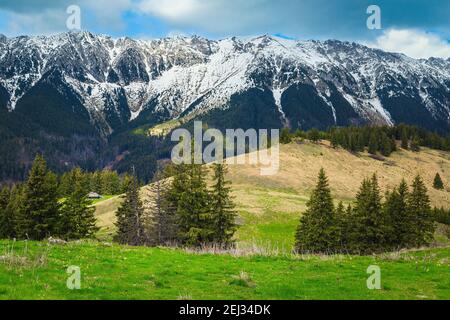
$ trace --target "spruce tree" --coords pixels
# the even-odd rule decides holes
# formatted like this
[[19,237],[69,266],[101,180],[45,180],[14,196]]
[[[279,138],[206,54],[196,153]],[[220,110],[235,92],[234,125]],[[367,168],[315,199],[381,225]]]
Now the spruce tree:
[[407,200],[409,196],[407,182],[403,179],[399,186],[391,192],[386,194],[386,200],[383,206],[383,208],[387,223],[386,228],[386,239],[387,243],[391,249],[398,249],[408,247],[409,240],[411,229],[413,228],[407,206]]
[[[93,173],[92,172],[90,179],[90,188],[89,192],[95,192],[99,194],[104,194],[102,186],[101,177],[101,173],[97,171]],[[122,190],[123,189],[119,190],[122,191]]]
[[65,172],[59,179],[59,183],[58,188],[59,196],[63,198],[68,196],[69,195],[73,192],[73,188],[72,173],[70,170],[69,172]]
[[413,152],[419,152],[420,150],[420,140],[418,136],[415,136],[412,141],[410,147]]
[[286,127],[281,130],[280,141],[280,143],[284,144],[288,144],[292,142],[292,136],[289,128]]
[[406,129],[403,128],[401,132],[401,148],[407,150],[409,149],[409,139],[407,134]]
[[56,233],[57,222],[59,217],[59,213],[60,205],[58,199],[58,190],[57,179],[55,175],[47,169],[46,162],[42,156],[38,155],[35,159],[23,191],[23,202],[20,209],[21,213],[20,226],[21,236],[34,240],[41,240]]
[[104,170],[101,173],[101,184],[103,193],[110,195],[120,194],[120,179],[116,171]]
[[382,133],[381,138],[380,151],[383,156],[388,157],[390,156],[393,151],[392,146],[392,142],[385,133]]
[[385,244],[385,225],[386,221],[382,212],[381,199],[380,192],[376,175],[374,174],[372,179],[365,179],[362,183],[361,187],[356,197],[356,200],[353,219],[354,219],[353,226],[351,244],[354,249],[362,253],[369,253],[378,252],[382,250]]
[[187,173],[182,176],[187,178],[186,184],[187,188],[179,195],[179,199],[177,211],[177,215],[179,219],[179,229],[181,238],[184,244],[190,246],[199,246],[213,242],[214,235],[213,224],[213,218],[211,213],[210,198],[206,183],[206,169],[203,165],[194,163],[186,165]]
[[431,210],[430,201],[427,193],[427,189],[421,177],[417,176],[414,180],[412,186],[412,190],[408,198],[408,209],[412,225],[412,229],[410,233],[410,243],[414,246],[420,246],[429,244],[433,239],[435,228]]
[[339,140],[339,135],[336,129],[334,130],[332,130],[330,134],[330,136],[331,134],[330,141],[332,148],[336,149],[338,148],[340,143]]
[[316,143],[318,143],[320,140],[320,133],[318,129],[314,128],[308,132],[308,138],[311,142]]
[[140,191],[139,184],[137,178],[133,175],[132,179],[128,185],[126,193],[123,197],[123,202],[116,212],[117,221],[116,222],[117,232],[114,238],[118,243],[136,246],[147,244],[147,237],[145,227],[144,211],[142,202],[141,202],[139,193]]
[[8,207],[10,201],[11,195],[11,190],[7,187],[3,187],[0,192],[0,239],[4,239],[9,238],[14,236],[14,217]]
[[58,232],[61,238],[69,240],[79,239],[93,237],[99,229],[96,225],[95,209],[92,205],[92,201],[87,198],[88,190],[89,190],[85,184],[83,172],[79,169],[72,171],[74,184],[73,191],[65,200],[61,209],[61,216],[58,222]]
[[371,154],[375,155],[379,149],[378,141],[377,136],[373,133],[371,133],[368,146],[368,152]]
[[146,212],[148,216],[147,223],[148,235],[150,244],[154,246],[167,245],[177,241],[177,235],[178,231],[177,226],[176,213],[168,199],[170,182],[165,179],[164,175],[158,171],[155,175],[154,182],[149,186],[151,195],[149,200],[145,202]]
[[436,175],[434,179],[433,186],[434,188],[438,190],[442,190],[444,189],[444,185],[440,175],[438,174],[440,173],[436,173]]
[[13,226],[14,228],[10,238],[26,238],[26,228],[28,225],[28,220],[24,217],[22,208],[23,204],[24,184],[15,184],[11,189],[9,201],[6,210],[13,220]]
[[[348,232],[349,216],[348,212],[344,206],[343,202],[341,201],[336,208],[335,213],[334,225],[335,231],[335,241],[336,245],[335,250],[341,252],[347,250],[348,236],[347,238]],[[349,212],[351,212],[351,208],[350,210]]]
[[313,191],[309,201],[307,203],[307,209],[300,220],[300,224],[297,229],[296,236],[296,242],[295,247],[298,252],[304,252],[327,253],[334,250],[336,246],[336,240],[334,212],[334,207],[328,182],[324,169],[322,168],[319,173],[317,185]]
[[211,195],[211,207],[213,218],[213,224],[214,238],[213,242],[221,246],[228,247],[233,244],[233,236],[237,229],[235,220],[237,215],[235,209],[235,205],[232,200],[231,195],[230,181],[226,180],[227,168],[226,164],[219,163],[213,165],[214,175],[213,179],[214,183]]

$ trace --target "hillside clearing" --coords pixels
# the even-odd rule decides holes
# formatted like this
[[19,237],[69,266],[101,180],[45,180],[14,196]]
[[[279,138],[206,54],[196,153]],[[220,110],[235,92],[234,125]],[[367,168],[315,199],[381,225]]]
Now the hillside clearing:
[[[274,176],[260,176],[260,167],[253,165],[238,165],[230,166],[229,178],[233,183],[234,195],[239,215],[238,222],[240,226],[235,238],[243,245],[252,246],[256,243],[261,245],[289,249],[293,246],[294,233],[301,213],[304,209],[310,193],[316,182],[317,174],[322,166],[326,171],[334,197],[347,203],[353,200],[363,179],[377,173],[383,192],[397,185],[404,177],[409,184],[418,173],[423,177],[428,189],[433,206],[450,208],[450,193],[446,190],[439,191],[432,188],[434,176],[438,171],[448,189],[450,181],[450,156],[448,152],[432,150],[424,148],[418,153],[402,150],[394,153],[383,161],[374,159],[367,154],[354,155],[345,150],[330,148],[327,142],[319,144],[304,142],[280,146],[280,171]],[[109,239],[114,229],[115,211],[120,203],[120,197],[118,196],[96,204],[96,212],[101,228],[101,235]],[[143,197],[150,197],[148,187],[143,187],[142,192]]]

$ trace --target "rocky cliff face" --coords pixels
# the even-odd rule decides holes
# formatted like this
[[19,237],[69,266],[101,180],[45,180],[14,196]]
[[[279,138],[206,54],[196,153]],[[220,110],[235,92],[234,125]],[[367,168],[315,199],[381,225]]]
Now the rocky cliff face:
[[12,38],[0,37],[0,108],[6,108],[13,113],[31,114],[42,126],[51,115],[37,117],[34,113],[53,112],[42,104],[51,99],[65,103],[64,117],[78,121],[86,121],[106,137],[117,128],[144,115],[155,114],[162,115],[161,121],[191,114],[205,114],[232,109],[239,105],[240,110],[256,108],[252,104],[265,104],[270,114],[280,125],[305,128],[366,123],[391,124],[403,122],[420,125],[431,129],[448,130],[450,114],[450,61],[439,59],[417,60],[400,54],[388,53],[357,44],[337,41],[294,41],[265,36],[250,39],[232,38],[216,41],[196,37],[186,38],[172,38],[145,41],[126,38],[118,39],[82,32],[62,34],[48,37],[24,37]]

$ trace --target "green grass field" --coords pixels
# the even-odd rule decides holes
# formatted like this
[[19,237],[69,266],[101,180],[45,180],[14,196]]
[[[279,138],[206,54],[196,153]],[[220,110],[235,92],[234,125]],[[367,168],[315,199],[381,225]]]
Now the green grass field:
[[[115,245],[90,242],[64,244],[32,243],[5,241],[0,243],[0,299],[450,299],[450,248],[432,249],[414,252],[396,253],[367,257],[331,256],[267,256],[257,255],[237,257],[230,255],[197,254],[171,249],[122,247]],[[367,290],[367,269],[371,264],[381,267],[382,290]],[[69,290],[66,286],[68,275],[66,269],[73,265],[81,268],[81,290]]]

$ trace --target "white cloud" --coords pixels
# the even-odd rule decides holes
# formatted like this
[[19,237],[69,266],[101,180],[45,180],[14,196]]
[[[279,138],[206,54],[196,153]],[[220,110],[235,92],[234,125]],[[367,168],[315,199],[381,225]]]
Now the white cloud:
[[368,44],[369,46],[379,48],[385,51],[402,53],[414,58],[424,58],[437,57],[446,59],[450,57],[450,43],[437,35],[419,30],[409,29],[390,29],[386,31],[373,42]]
[[55,10],[45,10],[45,11],[33,14],[34,15],[13,12],[9,13],[9,18],[5,28],[2,32],[9,36],[22,35],[36,35],[49,34],[61,31],[63,25],[65,27],[66,16],[64,12],[59,12]]
[[268,20],[278,20],[280,16],[274,15],[270,8],[267,4],[269,0],[168,0],[138,0],[134,9],[138,12],[145,15],[151,15],[169,23],[170,26],[175,29],[191,28],[203,30],[209,32],[231,35],[238,33],[248,32],[270,23]]
[[167,19],[175,21],[181,21],[190,16],[200,14],[207,11],[207,9],[204,2],[202,6],[201,1],[197,0],[146,0],[140,2],[137,6],[138,9],[144,13],[151,14]]
[[[2,9],[0,6],[0,13],[3,13],[8,19],[5,25],[7,29],[0,31],[8,36],[23,35],[36,35],[49,34],[67,31],[66,22],[68,15],[65,9],[74,1],[70,0],[65,0],[53,3],[44,8],[36,8],[32,10],[32,4],[28,10],[8,10],[8,8]],[[82,29],[88,29],[88,25],[95,23],[96,27],[102,27],[109,30],[119,30],[125,28],[126,25],[122,18],[123,11],[132,8],[132,0],[117,0],[113,1],[107,0],[79,0],[75,3],[81,8]]]

